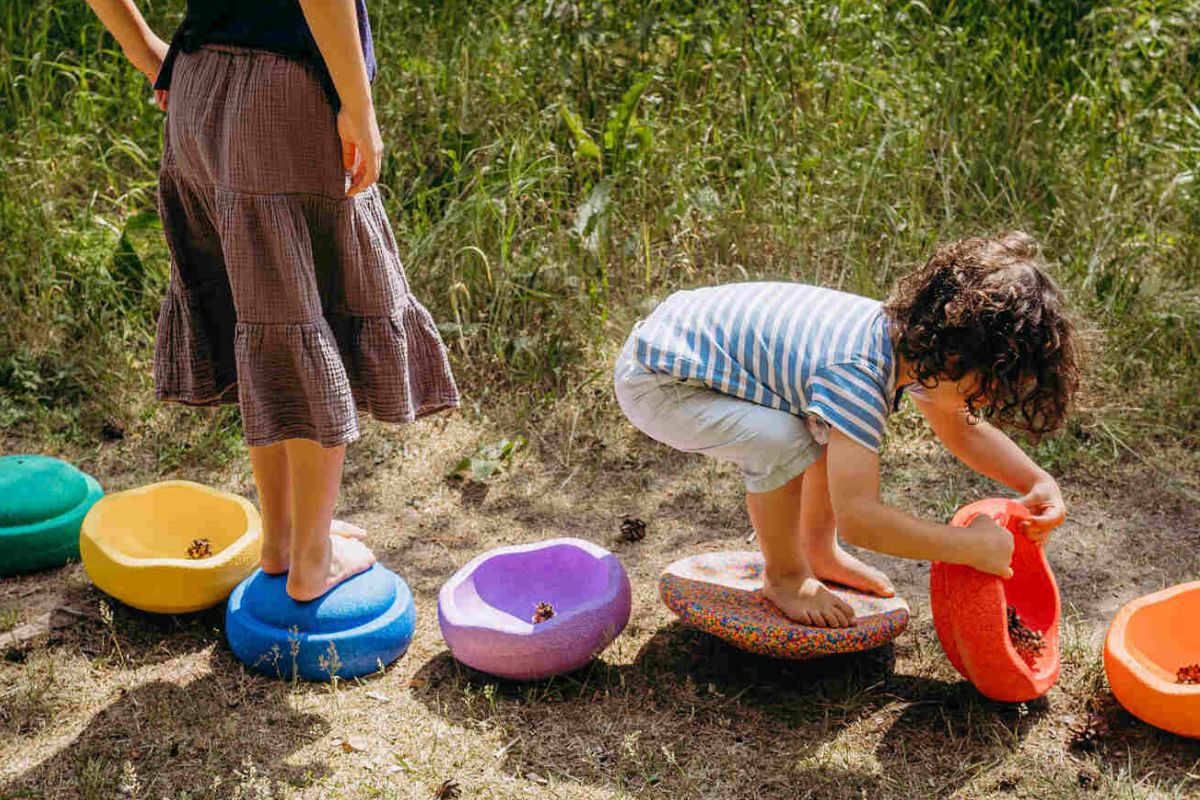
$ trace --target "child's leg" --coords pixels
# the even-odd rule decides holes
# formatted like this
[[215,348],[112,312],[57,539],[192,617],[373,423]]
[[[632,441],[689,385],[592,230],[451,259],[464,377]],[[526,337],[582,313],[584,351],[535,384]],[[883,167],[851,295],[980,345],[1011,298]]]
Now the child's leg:
[[801,474],[777,489],[761,493],[747,492],[747,508],[761,547],[766,565],[763,594],[788,617],[803,624],[843,628],[854,621],[854,613],[850,606],[823,586],[814,574],[807,560],[798,525],[798,510],[802,508],[805,475]]
[[835,518],[829,496],[826,466],[826,452],[823,448],[821,457],[808,468],[803,476],[803,487],[800,503],[800,537],[804,553],[814,575],[818,578],[885,596],[892,596],[894,592],[891,582],[883,572],[867,565],[842,549],[837,540]]
[[[281,442],[273,445],[261,447],[249,447],[250,459],[258,492],[263,522],[263,543],[260,564],[265,573],[279,575],[288,571],[290,565],[292,520],[291,484],[285,443]],[[330,534],[361,540],[365,539],[367,531],[350,523],[334,519],[330,524]]]
[[269,574],[278,575],[287,572],[290,564],[292,498],[285,443],[281,442],[269,446],[249,448],[251,464],[258,493],[263,525],[263,540],[261,562],[262,569]]
[[368,548],[356,539],[331,534],[332,516],[339,492],[345,446],[323,448],[316,442],[304,439],[290,439],[285,442],[292,493],[292,538],[287,589],[290,596],[300,601],[318,598],[344,580],[370,568],[376,560]]
[[646,434],[677,449],[732,461],[741,467],[747,486],[747,506],[765,558],[764,594],[789,618],[807,624],[827,626],[847,626],[854,618],[851,608],[820,584],[807,563],[800,531],[803,473],[820,451],[803,421],[796,416],[650,372],[639,366],[628,343],[617,363],[615,386],[619,404],[632,423]]

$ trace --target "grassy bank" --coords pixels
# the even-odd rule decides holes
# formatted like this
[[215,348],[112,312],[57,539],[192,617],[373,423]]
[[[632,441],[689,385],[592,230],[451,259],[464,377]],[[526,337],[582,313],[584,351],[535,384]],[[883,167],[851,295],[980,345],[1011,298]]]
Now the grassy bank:
[[[389,151],[381,184],[414,287],[441,322],[469,400],[486,409],[500,396],[541,402],[570,395],[603,373],[610,348],[650,300],[680,286],[780,276],[880,296],[939,239],[1017,225],[1037,235],[1078,313],[1102,338],[1089,395],[1070,432],[1069,448],[1171,440],[1193,449],[1200,441],[1200,210],[1195,178],[1200,158],[1200,5],[1195,2],[1074,3],[548,2],[430,3],[378,0],[370,5],[381,65],[376,102]],[[237,415],[159,408],[150,400],[149,367],[155,314],[167,271],[153,191],[162,124],[143,78],[122,61],[83,4],[0,0],[1,238],[0,423],[19,440],[86,444],[105,436],[139,436],[167,465],[198,456],[222,461],[238,448]],[[164,36],[178,19],[182,4],[155,1],[148,12]]]

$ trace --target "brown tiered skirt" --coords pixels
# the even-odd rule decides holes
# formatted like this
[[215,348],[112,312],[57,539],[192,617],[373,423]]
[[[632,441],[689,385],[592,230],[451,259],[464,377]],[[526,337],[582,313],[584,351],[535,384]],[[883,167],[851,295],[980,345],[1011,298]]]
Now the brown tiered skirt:
[[335,115],[316,70],[298,61],[264,51],[209,45],[178,57],[170,92],[159,191],[159,208],[172,258],[170,286],[160,311],[154,369],[157,398],[197,405],[239,402],[248,444],[260,447],[291,438],[312,439],[329,448],[358,438],[357,408],[387,422],[403,422],[458,405],[458,395],[441,338],[428,311],[412,296],[376,186],[348,199],[349,174],[343,169]]

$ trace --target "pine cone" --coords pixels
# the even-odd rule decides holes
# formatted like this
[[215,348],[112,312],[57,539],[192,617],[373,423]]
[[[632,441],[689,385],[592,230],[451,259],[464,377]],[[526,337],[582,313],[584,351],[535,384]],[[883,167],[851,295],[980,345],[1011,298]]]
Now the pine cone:
[[187,550],[188,557],[192,559],[200,559],[212,556],[212,550],[210,541],[206,539],[194,539]]
[[1108,734],[1109,728],[1107,721],[1101,716],[1094,714],[1090,714],[1085,718],[1069,726],[1070,737],[1069,744],[1070,748],[1092,753],[1097,747],[1100,740]]
[[448,779],[441,784],[435,791],[434,796],[435,800],[453,800],[460,797],[461,791],[458,783],[452,779]]
[[1200,685],[1200,663],[1188,665],[1180,667],[1177,671],[1177,683],[1181,684],[1196,685]]
[[538,624],[544,622],[550,619],[556,614],[552,604],[548,602],[539,602],[536,607],[535,613],[532,618],[532,624]]
[[623,515],[620,527],[620,533],[621,537],[624,541],[635,542],[644,539],[646,532],[646,522],[638,518]]
[[1043,633],[1027,626],[1021,618],[1014,606],[1007,606],[1008,632],[1014,648],[1026,663],[1032,668],[1044,651],[1045,645]]

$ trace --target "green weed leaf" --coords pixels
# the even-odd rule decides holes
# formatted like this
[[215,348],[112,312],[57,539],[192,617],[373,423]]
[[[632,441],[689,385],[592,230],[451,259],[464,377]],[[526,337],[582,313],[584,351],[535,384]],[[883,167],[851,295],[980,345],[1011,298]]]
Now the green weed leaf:
[[481,482],[485,481],[499,473],[509,466],[515,453],[527,443],[523,436],[516,436],[493,443],[481,446],[471,455],[459,460],[446,477],[452,480],[464,480],[468,478]]

